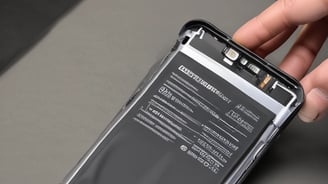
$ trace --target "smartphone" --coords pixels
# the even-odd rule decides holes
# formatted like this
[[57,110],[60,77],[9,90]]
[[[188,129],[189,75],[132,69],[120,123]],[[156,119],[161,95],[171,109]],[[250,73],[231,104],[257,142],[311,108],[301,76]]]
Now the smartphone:
[[95,143],[67,176],[62,183],[69,184],[174,184],[198,184],[241,183],[247,174],[274,140],[299,110],[303,102],[303,91],[300,84],[268,62],[236,43],[227,35],[206,21],[194,20],[185,24],[180,32],[176,43],[166,57],[155,65],[138,87],[134,93]]

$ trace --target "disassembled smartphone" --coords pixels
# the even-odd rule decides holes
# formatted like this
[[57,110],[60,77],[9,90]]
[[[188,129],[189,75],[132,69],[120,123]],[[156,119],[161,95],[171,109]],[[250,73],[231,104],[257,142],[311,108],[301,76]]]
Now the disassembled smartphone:
[[275,67],[236,43],[227,35],[209,23],[202,21],[189,21],[182,29],[176,44],[168,55],[160,63],[156,64],[139,86],[133,95],[96,142],[64,180],[65,184],[185,184],[199,184],[240,183],[272,141],[295,115],[303,103],[303,91],[299,83],[282,72]]

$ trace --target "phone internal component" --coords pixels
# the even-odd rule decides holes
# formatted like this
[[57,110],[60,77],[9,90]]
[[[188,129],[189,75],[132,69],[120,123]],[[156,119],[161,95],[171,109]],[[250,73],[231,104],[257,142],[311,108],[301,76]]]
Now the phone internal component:
[[240,61],[241,65],[245,66],[248,62],[248,60],[244,58],[243,57]]
[[259,88],[264,89],[272,78],[269,74],[266,74],[266,75],[263,81],[259,84]]
[[231,61],[236,61],[239,57],[240,54],[235,50],[231,48],[227,47],[228,48],[225,48],[223,52],[224,52],[225,58],[223,59],[227,64],[231,65],[234,63]]
[[238,59],[239,55],[239,53],[233,49],[231,48],[226,48],[224,51],[225,56],[232,61],[236,61]]
[[256,65],[252,64],[248,64],[247,68],[253,73],[257,75],[258,75],[261,70],[260,71],[260,67],[259,69]]
[[292,99],[292,95],[277,82],[275,83],[274,83],[272,87],[269,91],[269,95],[273,98],[275,99],[280,103],[284,105],[287,105],[290,100]]

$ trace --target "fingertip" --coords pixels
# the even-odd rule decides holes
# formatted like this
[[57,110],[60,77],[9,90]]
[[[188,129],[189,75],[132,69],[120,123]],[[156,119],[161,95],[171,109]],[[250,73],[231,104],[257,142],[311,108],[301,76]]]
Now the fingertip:
[[233,34],[232,39],[237,43],[246,47],[248,46],[247,41],[247,40],[243,34],[244,34],[243,27],[245,27],[245,25],[244,25],[241,27]]
[[319,114],[317,112],[311,113],[305,111],[307,110],[301,110],[298,114],[299,119],[303,122],[307,123],[311,123],[315,121],[317,119],[318,119]]
[[327,110],[328,106],[328,93],[318,88],[314,88],[306,95],[306,99],[305,103],[300,111],[298,115],[300,119],[304,122],[314,122],[322,118],[325,114]]

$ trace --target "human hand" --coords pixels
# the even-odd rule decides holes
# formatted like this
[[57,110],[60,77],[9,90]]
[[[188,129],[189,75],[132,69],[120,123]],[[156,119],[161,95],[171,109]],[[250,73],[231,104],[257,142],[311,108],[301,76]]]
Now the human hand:
[[279,66],[283,70],[301,82],[305,93],[305,102],[298,115],[302,121],[311,122],[321,118],[326,112],[328,108],[328,58],[324,61],[310,73],[307,72],[321,47],[327,38],[328,32],[328,0],[278,0],[260,14],[248,22],[236,31],[233,37],[235,41],[243,45],[256,53],[262,57],[266,56],[284,43],[299,25],[303,27],[298,38]]

